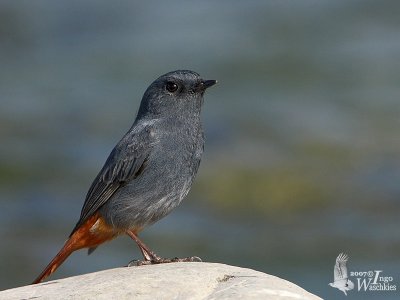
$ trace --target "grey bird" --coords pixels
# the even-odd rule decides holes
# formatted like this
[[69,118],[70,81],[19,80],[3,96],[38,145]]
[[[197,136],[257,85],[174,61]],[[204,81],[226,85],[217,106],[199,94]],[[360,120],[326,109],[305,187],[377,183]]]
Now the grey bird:
[[121,234],[127,234],[136,242],[144,257],[143,264],[177,261],[194,261],[197,257],[190,257],[182,259],[163,259],[150,250],[137,236],[142,229],[166,216],[173,209],[181,203],[188,193],[198,170],[204,147],[204,137],[200,115],[203,102],[203,96],[206,89],[216,84],[216,80],[203,80],[198,73],[187,70],[178,70],[163,75],[154,81],[144,93],[136,118],[132,126],[114,148],[88,191],[81,213],[80,218],[64,246],[33,283],[39,283],[54,272],[72,252],[84,248],[89,248],[89,254],[99,245]]
[[354,289],[354,284],[348,277],[347,265],[348,257],[345,253],[340,253],[336,259],[336,262],[334,268],[334,281],[333,283],[329,283],[330,286],[338,289],[344,292],[344,293],[347,297],[347,291]]

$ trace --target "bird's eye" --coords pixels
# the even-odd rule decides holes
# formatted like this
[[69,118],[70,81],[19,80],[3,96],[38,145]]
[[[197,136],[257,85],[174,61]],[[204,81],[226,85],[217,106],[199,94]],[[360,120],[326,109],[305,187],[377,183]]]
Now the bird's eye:
[[167,82],[166,84],[166,88],[168,92],[173,93],[177,91],[178,89],[178,85],[176,83],[172,82]]

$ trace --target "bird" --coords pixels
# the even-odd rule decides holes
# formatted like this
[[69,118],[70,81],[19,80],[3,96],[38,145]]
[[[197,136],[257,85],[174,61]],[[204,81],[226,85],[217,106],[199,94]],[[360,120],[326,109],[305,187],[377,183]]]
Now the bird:
[[105,163],[88,190],[79,219],[64,245],[54,258],[33,282],[33,284],[40,283],[49,276],[76,250],[87,248],[89,255],[101,244],[123,234],[130,236],[137,244],[144,258],[143,264],[151,264],[178,261],[197,261],[197,257],[167,259],[160,257],[139,239],[138,235],[143,229],[164,217],[180,204],[189,192],[199,167],[204,147],[204,133],[202,127],[201,112],[205,90],[216,84],[217,80],[203,80],[198,73],[188,70],[177,70],[162,75],[149,85],[143,96],[133,125],[111,151]]
[[334,281],[333,283],[329,283],[330,286],[338,289],[344,292],[344,293],[347,297],[347,291],[354,289],[354,284],[348,277],[347,265],[348,257],[345,253],[340,253],[336,259],[336,262],[334,268]]

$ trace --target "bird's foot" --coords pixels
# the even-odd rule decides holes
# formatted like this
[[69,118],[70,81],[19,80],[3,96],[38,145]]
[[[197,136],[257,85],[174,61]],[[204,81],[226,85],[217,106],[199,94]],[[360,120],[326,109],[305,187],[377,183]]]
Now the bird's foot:
[[166,263],[183,262],[202,262],[201,258],[200,258],[196,256],[192,256],[194,257],[179,258],[175,257],[175,258],[168,259],[159,257],[156,258],[158,259],[146,260],[142,260],[144,261],[138,260],[133,260],[129,262],[128,267],[137,266],[147,265],[160,264]]

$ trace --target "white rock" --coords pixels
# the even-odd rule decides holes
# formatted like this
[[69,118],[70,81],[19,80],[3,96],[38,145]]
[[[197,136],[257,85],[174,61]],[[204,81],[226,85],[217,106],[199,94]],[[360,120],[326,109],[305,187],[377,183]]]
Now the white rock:
[[124,299],[247,299],[258,299],[291,300],[303,299],[312,300],[321,299],[290,282],[271,275],[249,269],[214,263],[200,263],[196,262],[190,263],[174,263],[125,268],[112,269],[54,281],[7,290],[0,292],[0,299]]

